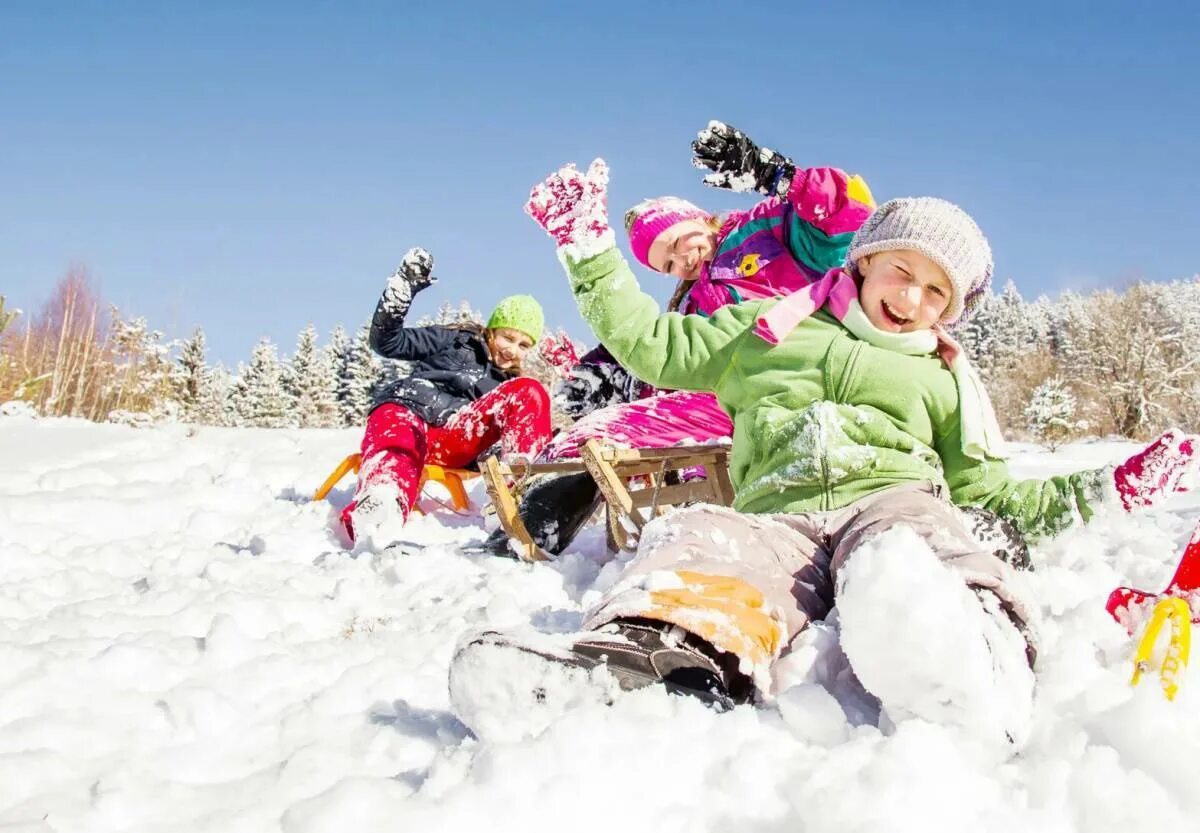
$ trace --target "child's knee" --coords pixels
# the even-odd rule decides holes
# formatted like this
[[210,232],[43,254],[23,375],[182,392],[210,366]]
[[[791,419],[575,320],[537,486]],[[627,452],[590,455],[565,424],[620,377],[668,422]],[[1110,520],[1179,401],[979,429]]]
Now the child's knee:
[[527,407],[531,407],[545,411],[550,411],[550,397],[544,385],[536,379],[529,377],[519,377],[504,383],[508,395],[521,402]]

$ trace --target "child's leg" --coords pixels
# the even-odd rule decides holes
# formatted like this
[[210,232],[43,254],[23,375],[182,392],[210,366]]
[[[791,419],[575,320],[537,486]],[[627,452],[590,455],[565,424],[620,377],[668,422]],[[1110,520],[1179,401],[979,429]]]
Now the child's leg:
[[961,576],[970,587],[991,590],[1024,623],[1030,622],[1032,613],[1029,605],[1015,587],[1015,573],[1011,567],[977,541],[968,531],[960,511],[952,504],[934,495],[927,483],[889,489],[859,501],[842,511],[844,520],[835,520],[832,532],[832,554],[831,571],[835,577],[862,543],[896,525],[904,525],[914,530],[941,561]]
[[505,456],[519,455],[531,457],[539,453],[549,440],[551,431],[550,400],[544,386],[534,378],[520,377],[505,382],[480,398],[455,412],[443,426],[429,428],[429,463],[459,468],[470,464],[499,441]]
[[889,489],[844,509],[832,536],[833,568],[838,577],[837,605],[840,614],[842,647],[862,685],[879,699],[894,721],[911,716],[963,728],[985,741],[1019,745],[1029,736],[1035,683],[1028,625],[1032,608],[1023,597],[1015,571],[969,535],[956,508],[934,496],[928,485]]
[[406,407],[388,403],[375,408],[369,415],[360,451],[362,460],[359,472],[355,498],[342,512],[342,521],[349,534],[354,537],[352,514],[365,494],[374,487],[391,486],[397,490],[401,509],[406,519],[419,491],[421,474],[427,454],[426,424]]
[[581,448],[588,439],[596,439],[618,447],[641,448],[659,448],[683,444],[704,443],[732,436],[732,423],[712,394],[682,391],[662,395],[601,409],[580,419],[568,430],[555,437],[542,455],[546,461],[579,457]]
[[742,514],[725,507],[701,505],[676,512],[649,525],[643,534],[637,555],[620,579],[588,616],[583,627],[592,630],[618,618],[637,617],[672,623],[741,659],[763,685],[766,668],[811,620],[824,618],[832,604],[832,586],[828,569],[829,555],[817,542],[820,534],[808,516],[789,516],[786,523],[771,517]]

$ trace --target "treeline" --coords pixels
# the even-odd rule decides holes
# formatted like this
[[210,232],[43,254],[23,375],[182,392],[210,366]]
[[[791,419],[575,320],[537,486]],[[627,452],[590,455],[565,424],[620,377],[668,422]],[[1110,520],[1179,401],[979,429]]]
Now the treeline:
[[1196,346],[1200,341],[1200,279],[1193,279],[1164,283],[1135,282],[1123,290],[1105,289],[1086,295],[1070,292],[1053,299],[1044,297],[1026,303],[1010,281],[999,294],[990,295],[976,314],[954,333],[971,356],[984,379],[1002,425],[1011,437],[1039,439],[1053,446],[1075,437],[1116,435],[1142,440],[1174,425],[1190,431],[1200,430],[1200,368]]
[[[348,427],[362,424],[376,387],[409,372],[406,363],[380,360],[369,348],[366,324],[350,335],[336,326],[322,347],[311,325],[299,332],[292,354],[282,357],[276,345],[263,338],[247,361],[232,369],[209,364],[203,330],[178,343],[167,342],[141,318],[126,319],[95,295],[83,270],[77,268],[64,277],[40,312],[24,322],[0,303],[0,403],[19,399],[40,414],[145,424],[174,419],[208,425],[268,427]],[[954,332],[983,376],[1006,434],[1017,439],[1034,439],[1054,445],[1085,435],[1118,435],[1141,440],[1171,426],[1200,430],[1200,365],[1195,347],[1200,341],[1200,280],[1133,284],[1122,291],[1107,289],[1085,295],[1074,293],[1026,302],[1010,281],[999,294],[990,295],[973,318]],[[466,302],[415,322],[455,326],[482,323],[481,315]],[[533,355],[531,373],[550,385],[556,373],[540,353]]]
[[[268,338],[260,339],[248,361],[232,369],[209,363],[204,330],[198,329],[184,341],[168,342],[142,318],[125,319],[115,307],[104,304],[91,287],[86,272],[77,268],[64,277],[40,312],[24,322],[0,300],[0,403],[19,401],[43,416],[67,416],[140,425],[173,420],[214,426],[332,428],[362,425],[376,388],[408,373],[408,363],[380,359],[368,346],[369,325],[364,324],[351,337],[341,326],[335,327],[322,347],[311,324],[299,333],[292,354],[284,356]],[[416,325],[482,326],[482,316],[464,301],[457,308],[446,302],[437,314],[419,319]],[[530,373],[550,385],[555,373],[539,354],[534,356]]]

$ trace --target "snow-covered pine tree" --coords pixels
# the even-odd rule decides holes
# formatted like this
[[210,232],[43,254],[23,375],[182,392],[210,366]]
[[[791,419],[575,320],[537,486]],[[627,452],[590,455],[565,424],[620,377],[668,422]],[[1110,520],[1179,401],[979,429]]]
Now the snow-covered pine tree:
[[332,389],[334,408],[331,427],[344,427],[346,423],[342,409],[342,377],[350,346],[350,342],[342,325],[337,323],[331,331],[328,341],[323,351],[325,360],[332,376]]
[[198,424],[218,426],[229,425],[231,416],[229,404],[233,381],[228,371],[220,364],[207,372],[190,420]]
[[209,382],[210,371],[206,362],[206,339],[202,328],[197,327],[190,338],[183,342],[176,365],[175,386],[184,419],[190,422],[201,422],[198,416],[199,404]]
[[221,424],[230,427],[246,427],[250,424],[244,414],[248,412],[250,406],[247,400],[248,390],[246,380],[248,369],[244,363],[239,362],[235,372],[230,378],[226,396],[223,403]]
[[335,396],[336,392],[335,376],[326,352],[318,349],[315,328],[310,323],[301,332],[298,337],[296,350],[288,364],[288,371],[283,378],[294,409],[293,414],[300,427],[334,427],[337,411]]
[[1087,421],[1075,420],[1076,402],[1063,379],[1057,377],[1046,380],[1035,389],[1025,410],[1026,424],[1031,433],[1053,452],[1061,445],[1071,439],[1078,431],[1086,429]]
[[433,316],[427,315],[421,317],[414,326],[449,326],[451,327],[472,324],[480,327],[484,326],[484,319],[482,313],[473,309],[467,300],[463,299],[456,308],[448,301],[444,301]]
[[108,389],[112,399],[107,420],[141,425],[178,418],[179,408],[175,390],[176,368],[170,357],[171,344],[163,343],[163,332],[149,329],[144,316],[125,321],[114,313],[111,336],[116,356],[116,372]]
[[343,425],[349,427],[363,425],[381,374],[381,361],[371,349],[369,343],[369,325],[363,325],[347,346],[337,372],[336,398]]
[[964,349],[972,364],[986,381],[995,363],[995,344],[994,311],[1000,302],[994,293],[989,292],[981,300],[973,315],[953,328],[953,336]]
[[269,428],[288,427],[295,424],[295,420],[288,412],[288,397],[282,383],[282,367],[274,344],[265,336],[254,349],[250,363],[241,375],[238,408],[239,421],[244,425]]

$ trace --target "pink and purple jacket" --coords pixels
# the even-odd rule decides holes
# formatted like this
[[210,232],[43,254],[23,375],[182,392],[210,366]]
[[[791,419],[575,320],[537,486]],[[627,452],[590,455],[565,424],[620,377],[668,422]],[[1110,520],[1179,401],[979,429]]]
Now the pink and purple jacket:
[[797,169],[786,197],[768,197],[749,210],[730,213],[719,231],[716,253],[693,283],[679,310],[708,316],[724,305],[787,295],[820,279],[828,271],[843,265],[852,237],[876,206],[866,182],[859,175],[849,175],[837,168]]

